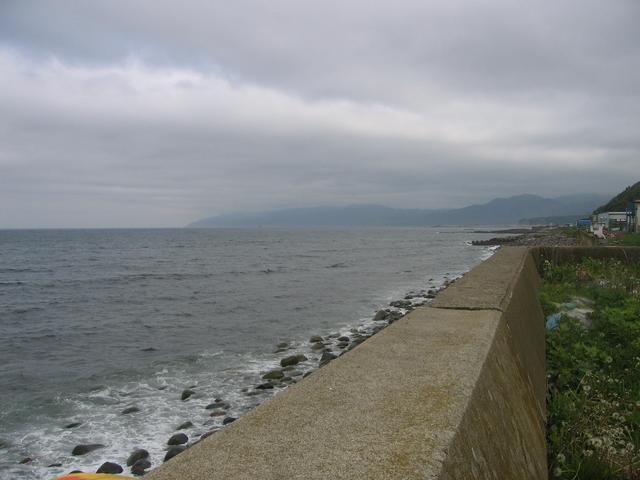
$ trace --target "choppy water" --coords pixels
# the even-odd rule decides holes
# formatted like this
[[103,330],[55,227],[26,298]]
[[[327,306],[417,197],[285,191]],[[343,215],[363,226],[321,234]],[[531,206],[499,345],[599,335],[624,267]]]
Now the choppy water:
[[[228,415],[237,416],[259,403],[268,394],[248,397],[243,391],[260,383],[260,374],[277,365],[284,353],[274,354],[276,343],[290,341],[293,353],[305,352],[310,358],[303,370],[318,364],[307,343],[311,334],[348,333],[352,327],[367,328],[375,311],[412,290],[432,288],[464,272],[490,254],[487,249],[468,245],[468,240],[492,237],[460,229],[225,230],[84,230],[0,231],[0,478],[43,479],[76,469],[94,471],[103,461],[123,462],[136,446],[149,449],[154,467],[163,460],[167,438],[187,419],[195,426],[184,431],[193,439],[221,425],[222,417],[211,418],[203,407],[218,397],[232,404]],[[74,446],[81,443],[102,443],[106,447],[79,458],[70,455]],[[181,391],[193,385],[196,394],[187,401],[180,400]],[[122,409],[136,405],[141,411],[122,416]],[[70,430],[62,427],[76,421],[83,424]],[[29,464],[18,464],[25,456],[33,459]]]

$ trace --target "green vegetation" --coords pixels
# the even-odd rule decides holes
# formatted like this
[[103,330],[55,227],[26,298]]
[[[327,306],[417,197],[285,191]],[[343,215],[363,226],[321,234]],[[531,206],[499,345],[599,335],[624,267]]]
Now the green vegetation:
[[611,240],[607,243],[614,245],[629,246],[640,246],[640,233],[627,233],[617,238]]
[[626,188],[624,191],[617,195],[606,204],[600,207],[593,212],[596,214],[611,211],[625,211],[629,203],[640,198],[640,182],[638,182],[633,185]]
[[[548,418],[548,458],[550,478],[571,479],[606,479],[625,480],[640,479],[640,347],[640,265],[626,265],[618,261],[586,259],[578,264],[556,266],[546,262],[544,269],[544,285],[539,297],[546,315],[561,314],[557,327],[547,330]],[[582,320],[573,318],[567,310],[573,306],[567,302],[589,302],[593,311]]]
[[575,226],[563,227],[560,229],[567,235],[571,237],[576,238],[578,235],[578,230],[577,226],[573,225]]

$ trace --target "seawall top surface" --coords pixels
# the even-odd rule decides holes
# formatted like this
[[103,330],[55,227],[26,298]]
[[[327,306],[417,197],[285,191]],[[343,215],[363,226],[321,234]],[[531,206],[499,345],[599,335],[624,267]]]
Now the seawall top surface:
[[462,312],[422,307],[314,373],[302,382],[287,389],[247,414],[224,430],[202,441],[149,474],[151,480],[254,479],[422,479],[437,478],[446,455],[445,450],[455,434],[478,376],[500,318],[499,312]]
[[529,250],[528,247],[502,247],[499,252],[467,273],[452,286],[439,293],[430,306],[436,308],[462,309],[477,310],[495,310],[504,311],[510,299],[509,297],[513,283],[522,269]]

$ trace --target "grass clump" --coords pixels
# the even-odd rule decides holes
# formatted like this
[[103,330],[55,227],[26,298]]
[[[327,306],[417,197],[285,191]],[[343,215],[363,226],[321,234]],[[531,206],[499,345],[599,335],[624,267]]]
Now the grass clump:
[[600,479],[627,480],[640,479],[640,265],[625,265],[619,261],[586,259],[579,263],[567,265],[544,264],[544,283],[539,297],[546,315],[565,311],[559,306],[578,298],[585,298],[592,302],[593,311],[589,316],[587,323],[563,313],[555,328],[546,331],[548,388],[547,404],[548,414],[548,459],[550,478],[567,479]]
[[610,243],[623,246],[640,246],[640,233],[627,233],[618,237],[610,242]]

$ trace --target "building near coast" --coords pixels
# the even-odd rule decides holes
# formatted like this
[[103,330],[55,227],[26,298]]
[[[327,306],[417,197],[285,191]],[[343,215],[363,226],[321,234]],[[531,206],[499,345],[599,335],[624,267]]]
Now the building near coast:
[[629,231],[631,232],[640,233],[640,199],[639,199],[632,202],[628,210],[628,215]]
[[628,211],[623,211],[621,212],[605,212],[593,215],[591,219],[593,227],[604,228],[610,232],[619,231],[626,231],[628,226]]

